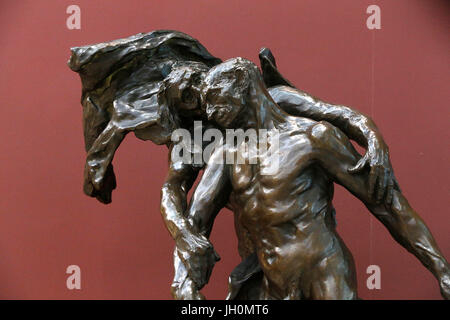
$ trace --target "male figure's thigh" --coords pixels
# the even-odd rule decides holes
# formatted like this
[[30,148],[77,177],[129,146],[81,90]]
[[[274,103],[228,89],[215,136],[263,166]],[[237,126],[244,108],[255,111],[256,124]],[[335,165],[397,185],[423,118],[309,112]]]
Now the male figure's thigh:
[[337,236],[337,244],[335,250],[331,253],[324,257],[307,272],[308,276],[303,279],[302,284],[303,297],[306,299],[321,300],[348,300],[357,299],[357,287],[355,267],[352,255],[340,238]]

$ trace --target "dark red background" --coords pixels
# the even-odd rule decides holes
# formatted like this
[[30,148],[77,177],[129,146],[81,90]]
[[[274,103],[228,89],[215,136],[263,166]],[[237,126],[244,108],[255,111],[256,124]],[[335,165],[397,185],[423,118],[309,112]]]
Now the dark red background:
[[[82,136],[79,77],[66,66],[70,47],[107,41],[157,29],[178,29],[200,40],[214,55],[224,58],[243,56],[256,62],[259,48],[266,45],[273,50],[283,73],[299,87],[328,101],[349,105],[373,117],[390,146],[392,162],[405,195],[426,221],[446,256],[450,257],[448,197],[449,187],[449,51],[449,8],[445,1],[401,0],[258,1],[202,0],[178,1],[43,1],[2,1],[0,5],[0,94],[1,100],[0,151],[0,298],[49,299],[170,299],[169,287],[173,273],[172,264],[173,243],[164,226],[159,211],[159,191],[165,177],[167,153],[165,148],[138,140],[130,134],[120,148],[114,160],[118,182],[111,206],[103,205],[82,194],[82,174],[85,155]],[[392,240],[388,233],[357,200],[338,187],[335,201],[339,231],[353,253],[357,266],[360,294],[364,299],[440,299],[437,282],[419,262]],[[224,298],[226,291],[227,275],[239,260],[230,212],[222,212],[217,221],[211,238],[222,258],[204,292],[208,298]],[[366,7],[377,3],[382,9],[382,30],[371,31],[366,28]],[[66,267],[72,264],[80,265],[82,272],[82,290],[69,291],[66,287]],[[369,291],[366,287],[366,267],[374,263],[381,267],[381,290]],[[66,7],[77,3],[81,8],[81,30],[67,30],[66,25]]]

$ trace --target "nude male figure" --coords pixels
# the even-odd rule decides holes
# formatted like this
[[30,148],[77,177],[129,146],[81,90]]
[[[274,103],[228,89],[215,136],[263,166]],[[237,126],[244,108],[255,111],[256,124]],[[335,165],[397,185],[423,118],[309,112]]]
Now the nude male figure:
[[[200,106],[198,84],[208,69],[222,61],[212,56],[199,42],[188,35],[176,31],[158,30],[147,34],[140,34],[124,39],[77,48],[73,48],[69,66],[81,76],[83,86],[82,97],[84,131],[87,155],[86,159],[84,192],[104,203],[111,203],[111,193],[116,184],[112,163],[115,151],[129,132],[134,132],[139,139],[152,141],[158,144],[170,144],[170,134],[177,127],[190,128],[195,119],[206,121],[206,116]],[[349,171],[356,173],[363,169],[370,169],[371,177],[370,185],[374,199],[389,201],[395,181],[389,158],[388,148],[375,125],[371,119],[348,107],[323,102],[295,88],[277,70],[274,58],[269,49],[263,49],[260,53],[261,66],[265,83],[277,104],[289,114],[310,118],[318,121],[325,120],[340,128],[345,134],[366,149],[365,156]],[[212,247],[204,235],[197,236],[190,231],[189,218],[184,215],[187,204],[187,194],[202,167],[171,162],[167,179],[162,189],[161,212],[167,227],[176,241],[178,249],[175,256],[176,273],[172,289],[175,298],[202,298],[195,291],[204,284],[199,276],[204,271],[201,263],[195,263],[195,257],[205,253],[201,261],[212,252]],[[247,232],[237,224],[240,254],[244,258],[254,249],[247,240]],[[185,259],[186,266],[179,262],[179,255]],[[211,260],[215,261],[216,257],[212,255]]]
[[[259,299],[357,299],[357,291],[353,260],[350,253],[336,231],[332,212],[333,182],[339,183],[362,201],[375,217],[386,226],[396,241],[413,254],[431,271],[438,281],[444,298],[450,298],[450,266],[440,252],[430,232],[422,220],[410,206],[399,190],[394,189],[387,203],[379,203],[369,193],[369,172],[364,170],[355,175],[347,171],[361,159],[347,138],[339,129],[328,123],[290,116],[278,107],[265,88],[262,78],[254,64],[241,58],[235,58],[214,67],[208,72],[204,81],[202,96],[208,118],[222,128],[263,129],[279,132],[279,153],[259,153],[257,164],[225,164],[220,160],[227,152],[245,158],[241,146],[222,145],[213,153],[192,199],[188,212],[199,233],[208,233],[216,214],[230,201],[238,223],[247,230],[263,274]],[[276,174],[264,174],[275,158],[282,164]]]
[[[281,75],[276,67],[275,60],[269,49],[263,48],[259,54],[265,83],[271,96],[282,109],[291,115],[307,117],[318,121],[325,120],[340,128],[348,137],[367,149],[365,155],[353,168],[349,168],[349,172],[355,174],[368,167],[370,171],[370,180],[369,189],[372,196],[379,201],[389,201],[393,189],[396,184],[389,158],[388,148],[374,123],[371,119],[348,107],[327,103],[313,97],[308,94],[297,89]],[[187,194],[196,178],[201,167],[174,161],[169,156],[169,170],[166,181],[161,189],[161,212],[167,227],[170,233],[176,242],[177,249],[174,253],[175,276],[171,287],[174,298],[179,299],[201,299],[205,298],[197,291],[205,285],[200,275],[211,271],[211,265],[218,257],[213,253],[211,244],[203,236],[209,234],[200,235],[191,229],[189,221],[191,217],[184,217],[187,205]],[[205,114],[200,105],[200,84],[192,83],[192,79],[204,78],[199,72],[189,68],[176,70],[166,78],[167,95],[172,106],[178,110],[182,109],[187,122],[193,123],[192,116]],[[239,243],[239,253],[243,259],[248,257],[255,249],[249,244],[247,232],[236,222],[236,232]],[[242,276],[242,266],[247,271],[258,272],[257,268],[250,269],[258,263],[247,259],[236,269]],[[233,292],[244,292],[235,285],[241,286],[241,276],[236,278],[232,273],[230,286],[234,287]],[[234,298],[245,298],[241,295]]]

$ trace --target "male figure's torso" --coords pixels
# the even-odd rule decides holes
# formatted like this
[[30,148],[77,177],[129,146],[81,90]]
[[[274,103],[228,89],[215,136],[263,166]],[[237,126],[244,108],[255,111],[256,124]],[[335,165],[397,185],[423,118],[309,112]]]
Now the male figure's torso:
[[[279,141],[279,152],[258,152],[257,164],[234,164],[229,167],[229,174],[232,186],[231,202],[234,210],[239,241],[250,240],[257,254],[258,259],[265,276],[264,283],[265,298],[298,299],[309,294],[303,292],[312,286],[311,281],[319,276],[311,274],[311,270],[320,269],[320,264],[326,264],[327,259],[344,259],[346,249],[335,232],[335,225],[332,209],[333,183],[321,167],[314,162],[314,147],[309,135],[309,130],[317,123],[308,119],[290,117],[288,121],[277,126]],[[263,174],[274,161],[279,161],[278,171],[273,174]],[[245,149],[238,146],[234,151],[236,155],[245,158],[246,154],[242,155]],[[249,239],[243,239],[248,233]]]

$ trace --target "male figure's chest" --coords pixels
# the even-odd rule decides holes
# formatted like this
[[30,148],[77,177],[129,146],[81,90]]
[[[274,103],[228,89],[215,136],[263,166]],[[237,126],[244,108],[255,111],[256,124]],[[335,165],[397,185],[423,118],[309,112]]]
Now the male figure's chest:
[[305,134],[287,133],[281,133],[276,142],[272,141],[269,145],[255,144],[244,142],[234,150],[233,162],[230,166],[230,175],[233,191],[236,194],[254,195],[258,192],[266,192],[271,190],[284,189],[290,185],[294,186],[296,178],[299,177],[306,168],[311,165],[312,159],[312,150],[310,141]]

